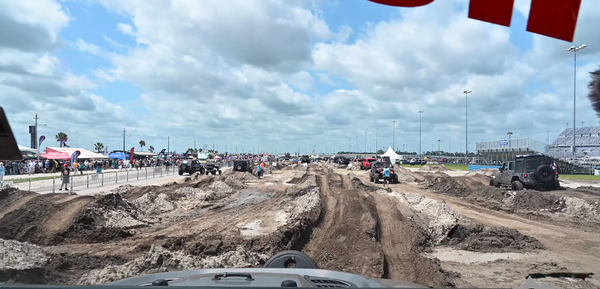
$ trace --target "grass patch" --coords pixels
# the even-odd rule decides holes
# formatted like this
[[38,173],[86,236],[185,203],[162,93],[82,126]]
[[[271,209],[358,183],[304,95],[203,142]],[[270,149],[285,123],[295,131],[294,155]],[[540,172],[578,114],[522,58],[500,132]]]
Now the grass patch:
[[559,179],[579,180],[586,181],[599,181],[600,183],[600,176],[592,175],[565,175],[561,174],[560,176],[559,174]]
[[[467,165],[461,164],[442,164],[447,168],[453,170],[455,170],[468,171],[469,169]],[[404,164],[403,166],[407,168],[419,168],[423,167],[423,165],[414,165]],[[436,164],[426,164],[425,166],[436,166]]]
[[57,176],[46,176],[42,177],[26,178],[12,179],[11,181],[16,184],[17,183],[25,183],[29,181],[29,180],[34,181],[44,180],[56,178],[60,178]]

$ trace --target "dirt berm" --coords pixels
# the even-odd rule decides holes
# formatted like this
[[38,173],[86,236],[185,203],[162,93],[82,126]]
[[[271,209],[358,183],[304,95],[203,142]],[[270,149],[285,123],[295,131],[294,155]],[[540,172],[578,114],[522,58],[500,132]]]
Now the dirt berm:
[[[4,259],[21,261],[29,266],[15,267],[13,261],[0,265],[0,282],[22,282],[24,277],[33,282],[55,284],[97,284],[148,273],[211,267],[258,266],[273,254],[281,251],[302,248],[319,218],[321,210],[319,190],[312,175],[313,184],[292,186],[283,185],[266,187],[261,184],[245,184],[233,174],[221,176],[194,176],[185,182],[160,186],[120,188],[121,193],[109,193],[92,196],[57,194],[40,195],[11,189],[0,191],[0,238],[5,240],[2,254]],[[21,248],[29,248],[26,255]]]
[[[521,214],[533,218],[538,218],[545,216],[561,217],[574,224],[580,226],[600,228],[600,197],[595,196],[595,191],[580,198],[571,196],[571,191],[552,191],[548,192],[532,190],[510,191],[485,185],[487,177],[480,175],[469,177],[459,177],[424,175],[425,181],[420,184],[422,188],[430,189],[438,193],[459,197],[488,208]],[[586,190],[581,188],[580,193]]]

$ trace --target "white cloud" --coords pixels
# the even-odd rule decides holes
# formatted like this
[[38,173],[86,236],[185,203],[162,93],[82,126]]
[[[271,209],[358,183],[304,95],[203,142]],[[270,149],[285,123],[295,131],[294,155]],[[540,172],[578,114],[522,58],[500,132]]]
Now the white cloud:
[[[105,41],[117,49],[108,52],[83,35],[71,45],[79,50],[110,61],[111,67],[90,67],[90,77],[77,75],[63,68],[55,53],[56,37],[50,37],[37,45],[41,50],[14,49],[24,42],[13,41],[0,50],[0,89],[16,96],[6,103],[12,108],[11,119],[22,127],[28,125],[33,114],[44,111],[43,117],[52,124],[48,131],[63,130],[82,142],[101,141],[119,148],[122,127],[127,127],[135,136],[158,148],[166,145],[167,135],[176,140],[173,146],[182,151],[194,142],[249,149],[253,146],[267,150],[278,148],[318,150],[353,147],[363,148],[365,131],[368,138],[367,147],[374,148],[376,131],[380,147],[391,145],[392,120],[397,120],[396,147],[417,150],[420,123],[417,111],[422,109],[423,150],[427,150],[440,139],[445,150],[451,143],[454,150],[464,148],[465,88],[473,91],[468,100],[469,138],[472,142],[504,138],[508,130],[544,141],[548,129],[556,136],[572,118],[572,55],[565,51],[569,43],[534,35],[533,48],[524,54],[511,42],[508,28],[468,19],[466,11],[455,12],[457,7],[465,7],[466,1],[437,1],[422,8],[394,9],[396,17],[369,24],[344,23],[338,27],[329,26],[320,6],[351,5],[342,1],[334,4],[319,1],[231,0],[225,5],[219,0],[191,1],[129,1],[101,0],[100,4],[122,17],[113,29],[143,45],[126,47],[99,31]],[[600,45],[593,29],[600,25],[600,10],[585,0],[575,41],[589,44],[589,49],[582,51],[578,80],[578,122],[594,123],[596,118],[586,98],[587,72],[596,67]],[[117,105],[90,91],[115,82],[126,82],[138,88],[140,93],[138,101]],[[69,22],[69,16],[55,3],[49,1],[44,7],[52,14],[43,28],[56,36]],[[14,15],[42,13],[30,4],[18,4]],[[527,15],[529,1],[516,1],[516,10]],[[322,87],[332,86],[332,92],[323,93]],[[28,21],[45,19],[27,16]],[[18,109],[30,102],[28,109]]]

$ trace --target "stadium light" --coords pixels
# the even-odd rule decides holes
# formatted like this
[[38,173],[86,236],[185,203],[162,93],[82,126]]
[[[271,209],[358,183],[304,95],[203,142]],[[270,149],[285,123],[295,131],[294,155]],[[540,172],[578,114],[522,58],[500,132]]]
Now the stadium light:
[[465,164],[468,164],[468,107],[467,105],[468,95],[473,91],[469,90],[464,90],[463,92],[465,95],[465,143],[466,147],[465,154]]
[[566,51],[573,52],[574,56],[574,76],[573,97],[574,102],[573,107],[573,144],[572,149],[573,157],[575,157],[576,138],[575,134],[576,126],[576,79],[577,73],[576,75],[577,69],[577,52],[582,49],[586,48],[587,46],[586,44],[582,44],[578,46],[572,46],[567,49],[568,50]]
[[422,151],[421,147],[422,143],[421,139],[422,133],[422,114],[424,111],[422,110],[420,110],[418,111],[419,115],[419,125],[420,123],[419,130],[419,160],[421,157],[421,151]]

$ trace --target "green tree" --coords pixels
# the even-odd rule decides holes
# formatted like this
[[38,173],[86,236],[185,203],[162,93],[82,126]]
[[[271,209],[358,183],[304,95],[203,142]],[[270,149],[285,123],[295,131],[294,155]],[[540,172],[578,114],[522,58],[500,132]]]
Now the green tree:
[[140,140],[139,143],[140,147],[140,151],[143,151],[143,147],[147,145],[146,144],[144,140]]
[[286,158],[290,158],[291,156],[289,152],[286,152],[285,155]]
[[377,151],[377,154],[384,154],[385,152],[384,151],[380,149],[380,150]]
[[154,153],[155,148],[153,146],[149,146],[149,152]]
[[94,144],[95,149],[97,153],[101,153],[104,149],[104,144],[100,142],[96,142],[98,143]]
[[67,134],[63,132],[59,132],[55,137],[57,142],[61,143],[61,140],[69,138]]

